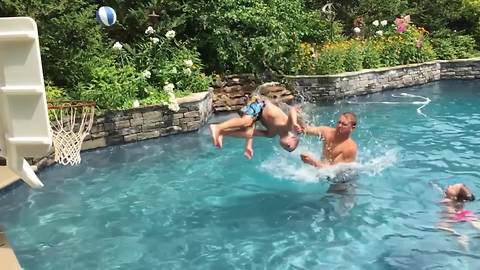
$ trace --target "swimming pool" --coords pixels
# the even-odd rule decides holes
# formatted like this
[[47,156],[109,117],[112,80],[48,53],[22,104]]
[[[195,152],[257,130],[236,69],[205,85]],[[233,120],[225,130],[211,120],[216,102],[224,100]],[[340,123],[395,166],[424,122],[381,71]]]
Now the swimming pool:
[[[329,124],[335,121],[339,112],[351,110],[359,115],[359,124],[354,136],[359,146],[359,174],[344,193],[330,192],[330,185],[312,169],[301,164],[299,157],[301,150],[319,154],[320,144],[316,138],[302,138],[301,147],[292,153],[287,153],[268,139],[256,139],[254,160],[243,159],[243,140],[225,138],[223,150],[212,147],[207,127],[195,133],[145,141],[82,153],[82,164],[76,167],[52,166],[39,174],[46,186],[39,191],[20,186],[0,196],[0,221],[24,269],[454,269],[478,269],[480,265],[480,233],[466,224],[455,224],[455,229],[470,237],[469,250],[462,247],[454,236],[436,229],[442,207],[437,203],[442,197],[429,183],[433,180],[441,185],[462,181],[480,194],[480,92],[477,81],[442,81],[420,86],[349,99],[330,105],[306,105],[303,109],[315,123]],[[418,111],[426,99],[409,96],[391,97],[403,92],[427,98],[432,101]],[[466,205],[469,209],[480,213],[478,201]]]

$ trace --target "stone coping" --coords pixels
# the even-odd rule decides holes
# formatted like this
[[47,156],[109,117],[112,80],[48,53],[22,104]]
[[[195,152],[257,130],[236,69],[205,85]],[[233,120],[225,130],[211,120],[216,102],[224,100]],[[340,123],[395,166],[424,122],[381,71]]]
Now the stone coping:
[[208,96],[210,92],[208,91],[204,92],[193,93],[187,96],[179,98],[176,99],[178,104],[183,104],[190,103],[199,102],[203,100]]

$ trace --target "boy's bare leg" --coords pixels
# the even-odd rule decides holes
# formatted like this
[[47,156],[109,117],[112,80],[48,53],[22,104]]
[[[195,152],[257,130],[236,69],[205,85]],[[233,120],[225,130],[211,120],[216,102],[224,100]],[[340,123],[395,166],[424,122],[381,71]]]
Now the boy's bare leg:
[[230,119],[220,124],[211,124],[210,127],[212,138],[213,143],[216,147],[221,148],[223,144],[223,136],[226,131],[226,130],[238,128],[246,128],[252,126],[254,122],[253,118],[249,116],[242,116],[244,117]]

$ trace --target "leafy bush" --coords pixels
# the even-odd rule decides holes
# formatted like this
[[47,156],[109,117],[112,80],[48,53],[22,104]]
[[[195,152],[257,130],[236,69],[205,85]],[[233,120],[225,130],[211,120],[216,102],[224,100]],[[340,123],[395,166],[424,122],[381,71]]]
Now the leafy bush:
[[352,42],[348,48],[346,49],[344,67],[345,65],[345,70],[349,72],[352,71],[357,71],[363,69],[363,56],[362,52],[363,50],[358,42]]
[[120,67],[116,66],[114,62],[110,59],[94,59],[90,63],[86,80],[78,85],[77,90],[81,99],[86,100],[95,100],[99,109],[116,109],[129,108],[138,95],[143,92],[147,93],[153,91],[149,86],[142,74],[138,72],[133,66],[126,64]]
[[381,48],[378,42],[372,42],[368,41],[370,42],[366,42],[363,48],[363,61],[362,66],[367,69],[378,68],[382,66],[382,64],[380,52],[380,48]]
[[305,43],[300,46],[300,58],[303,59],[303,63],[297,67],[297,73],[312,74],[329,74],[338,73],[346,71],[356,71],[366,68],[377,68],[383,66],[393,66],[414,63],[420,63],[435,59],[436,56],[429,39],[428,33],[425,29],[416,27],[411,23],[403,33],[398,32],[395,25],[386,26],[379,32],[363,41],[359,37],[349,40],[327,43],[322,46]]
[[[139,92],[137,98],[143,100],[143,104],[162,103],[172,103],[175,98],[175,93],[181,95],[186,95],[195,92],[206,91],[211,83],[211,79],[202,72],[203,68],[199,55],[195,48],[189,49],[186,44],[175,39],[175,33],[172,29],[163,35],[159,35],[159,30],[150,27],[145,30],[144,38],[136,44],[131,45],[125,44],[120,49],[118,42],[115,54],[117,59],[117,63],[121,66],[126,63],[134,66],[136,70],[142,73],[145,80],[153,91]],[[174,87],[168,91],[171,93],[165,93],[164,86],[170,84]]]
[[70,99],[70,98],[67,93],[66,93],[64,88],[56,86],[50,81],[45,81],[45,88],[46,96],[47,100],[66,100]]
[[29,16],[35,19],[38,26],[40,45],[44,75],[47,80],[51,80],[54,84],[64,87],[69,91],[75,87],[78,83],[84,81],[84,74],[87,68],[85,65],[93,57],[102,57],[106,42],[106,37],[100,26],[96,23],[94,15],[97,6],[89,1],[82,0],[62,1],[48,1],[34,0],[30,1],[14,0],[2,1],[0,8],[0,15],[9,16]]
[[346,48],[341,46],[329,45],[328,44],[319,51],[318,56],[318,61],[316,67],[316,73],[321,74],[331,74],[344,72],[345,68],[344,64],[346,52]]
[[335,36],[339,34],[339,25],[336,21],[332,24],[317,11],[306,9],[303,0],[293,0],[289,1],[277,0],[251,0],[237,1],[233,0],[211,1],[202,0],[194,4],[187,5],[187,12],[191,12],[196,15],[191,17],[186,21],[191,31],[195,31],[195,42],[204,59],[208,65],[208,70],[215,70],[219,72],[249,72],[254,71],[261,72],[267,69],[275,70],[281,73],[292,73],[295,69],[298,62],[296,51],[302,41],[314,41],[320,43],[329,39],[331,35]]
[[475,49],[476,45],[475,41],[472,36],[466,35],[446,35],[442,37],[433,38],[432,43],[435,51],[439,59],[447,60],[461,58],[467,58],[475,56],[477,53]]

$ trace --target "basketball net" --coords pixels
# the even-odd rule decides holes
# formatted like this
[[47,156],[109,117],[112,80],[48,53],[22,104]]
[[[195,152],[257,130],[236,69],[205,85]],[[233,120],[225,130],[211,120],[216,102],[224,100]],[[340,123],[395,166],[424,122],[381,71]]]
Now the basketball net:
[[95,102],[75,101],[49,101],[49,115],[51,120],[50,122],[53,138],[53,143],[55,154],[55,161],[63,165],[76,165],[81,162],[81,158],[80,154],[82,143],[85,138],[90,132],[93,123],[95,107]]

